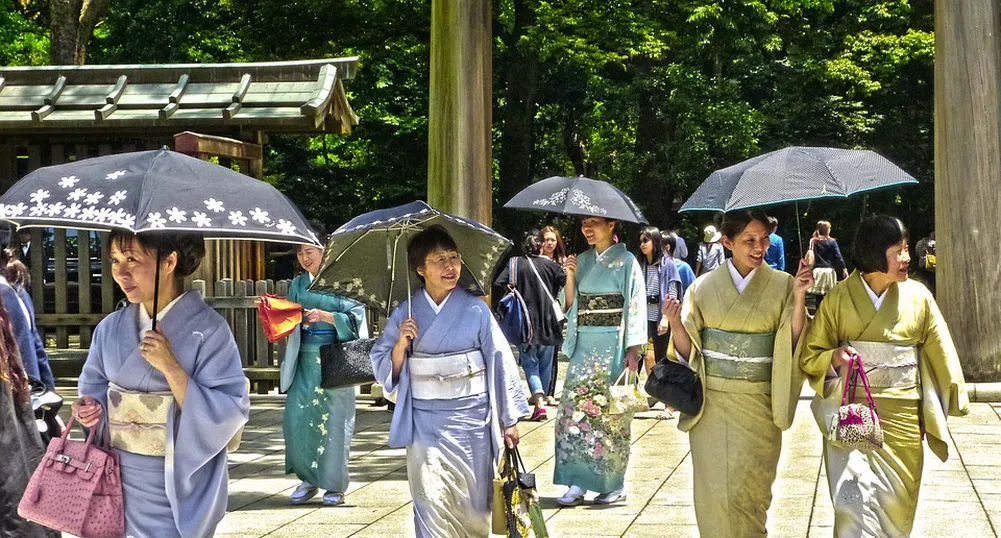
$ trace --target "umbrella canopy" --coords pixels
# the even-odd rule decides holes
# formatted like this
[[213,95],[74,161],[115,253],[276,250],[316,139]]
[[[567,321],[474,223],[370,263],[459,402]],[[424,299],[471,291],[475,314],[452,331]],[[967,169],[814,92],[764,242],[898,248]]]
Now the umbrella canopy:
[[418,275],[410,270],[407,258],[407,246],[414,235],[433,225],[439,225],[446,229],[456,243],[462,258],[462,268],[458,286],[476,295],[484,295],[499,262],[512,245],[511,241],[480,223],[440,212],[421,200],[401,206],[370,212],[354,218],[330,235],[321,268],[310,289],[316,291],[334,293],[355,299],[386,314],[408,298],[420,283]]
[[139,234],[151,232],[196,232],[208,239],[242,239],[275,241],[320,246],[318,239],[296,206],[272,185],[210,162],[162,149],[101,156],[35,170],[24,177],[0,197],[0,218],[22,227],[57,227],[109,231],[117,229]]
[[555,176],[535,183],[524,189],[503,206],[507,208],[534,210],[589,217],[599,217],[642,224],[648,223],[641,211],[631,199],[620,190],[607,182],[581,177],[567,177]]
[[780,203],[831,197],[846,197],[853,194],[904,184],[916,184],[917,180],[885,158],[872,151],[806,147],[790,147],[752,158],[736,165],[713,172],[681,207],[680,212],[704,210],[730,211]]

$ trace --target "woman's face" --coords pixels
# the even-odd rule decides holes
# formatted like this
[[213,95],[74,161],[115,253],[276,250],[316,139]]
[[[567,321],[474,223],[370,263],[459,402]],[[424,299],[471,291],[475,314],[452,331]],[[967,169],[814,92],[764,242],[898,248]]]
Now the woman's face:
[[754,270],[763,263],[765,253],[770,245],[769,234],[769,227],[756,220],[750,222],[736,238],[723,237],[723,245],[732,251],[734,264],[739,268]]
[[[144,249],[135,239],[122,241],[120,246],[118,241],[112,242],[110,250],[113,278],[125,294],[127,299],[131,303],[148,303],[153,301],[155,289],[156,261],[156,255],[154,251]],[[162,262],[161,273],[161,284],[172,278],[173,270],[176,265],[176,253],[172,253]]]
[[893,282],[905,282],[908,278],[908,267],[911,260],[908,247],[906,240],[902,241],[889,247],[886,251],[887,273],[890,278]]
[[546,232],[543,236],[542,255],[552,258],[557,246],[557,238],[554,232]]
[[456,287],[461,271],[462,262],[460,254],[454,250],[437,248],[426,256],[423,264],[418,269],[418,273],[424,278],[426,287],[430,290],[441,291],[449,291]]
[[592,246],[603,243],[610,243],[614,232],[615,222],[598,217],[588,217],[581,220],[581,230],[588,244]]
[[315,277],[319,270],[322,261],[323,253],[323,249],[305,245],[300,245],[297,249],[297,258],[302,268]]
[[645,256],[649,257],[653,257],[654,253],[654,249],[653,242],[650,237],[644,234],[640,234],[640,247],[641,251]]

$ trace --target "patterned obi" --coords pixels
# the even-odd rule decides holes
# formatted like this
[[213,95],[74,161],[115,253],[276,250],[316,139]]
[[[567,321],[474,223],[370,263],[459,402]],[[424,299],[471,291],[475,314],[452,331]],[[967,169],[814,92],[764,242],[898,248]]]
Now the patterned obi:
[[486,368],[484,357],[479,349],[452,354],[434,355],[415,353],[408,359],[411,382],[410,385],[413,397],[422,400],[448,400],[487,393]]
[[882,342],[850,341],[846,343],[854,348],[861,356],[869,384],[872,389],[905,389],[918,387],[920,378],[919,374],[918,349],[915,345],[905,345]]
[[581,294],[578,299],[580,301],[578,310],[577,321],[578,326],[617,327],[621,325],[625,300],[620,293]]
[[716,329],[703,329],[701,336],[706,375],[719,378],[757,382],[771,382],[772,357],[774,345],[774,333],[741,333],[724,331]]
[[[121,450],[142,455],[164,457],[166,453],[166,442],[167,436],[166,425],[170,408],[175,401],[171,392],[143,392],[128,390],[111,382],[108,391],[108,422],[112,447]],[[227,450],[231,452],[237,450],[241,441],[243,429],[241,428],[227,446]]]

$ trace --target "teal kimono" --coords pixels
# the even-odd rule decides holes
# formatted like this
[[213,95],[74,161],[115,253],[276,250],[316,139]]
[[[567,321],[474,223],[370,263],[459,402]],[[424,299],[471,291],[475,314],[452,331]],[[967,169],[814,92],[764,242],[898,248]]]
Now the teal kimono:
[[364,307],[355,301],[334,295],[322,294],[308,291],[311,279],[307,272],[292,280],[287,298],[307,309],[320,309],[334,314],[334,325],[321,322],[298,328],[299,333],[290,337],[285,361],[295,361],[294,368],[283,368],[282,386],[288,386],[283,429],[286,445],[286,473],[295,473],[299,479],[331,492],[345,492],[349,484],[348,463],[355,420],[355,388],[321,389],[320,346],[336,341],[348,341],[368,336]]
[[593,248],[578,256],[577,294],[568,315],[567,337],[562,350],[570,359],[556,425],[556,459],[554,483],[605,493],[622,489],[629,458],[632,414],[609,414],[609,387],[624,370],[626,349],[647,343],[645,282],[636,258],[621,244],[614,244],[599,257]]

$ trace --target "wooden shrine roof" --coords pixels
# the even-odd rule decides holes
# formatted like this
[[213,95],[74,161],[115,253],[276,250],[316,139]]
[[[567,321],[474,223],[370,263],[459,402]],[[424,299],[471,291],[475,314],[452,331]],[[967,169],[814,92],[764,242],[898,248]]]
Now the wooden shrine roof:
[[268,132],[303,133],[330,132],[345,135],[358,120],[346,97],[342,81],[353,77],[357,66],[357,57],[297,61],[253,63],[210,64],[44,66],[32,67],[0,67],[0,134],[69,134],[76,132],[162,131],[172,133],[187,129],[217,130],[231,128],[246,128]]

